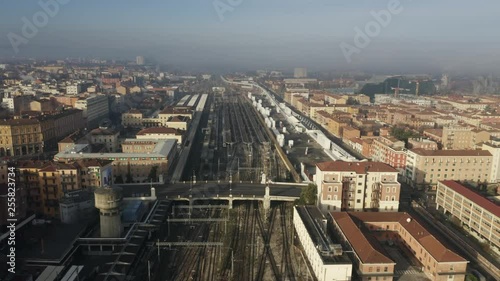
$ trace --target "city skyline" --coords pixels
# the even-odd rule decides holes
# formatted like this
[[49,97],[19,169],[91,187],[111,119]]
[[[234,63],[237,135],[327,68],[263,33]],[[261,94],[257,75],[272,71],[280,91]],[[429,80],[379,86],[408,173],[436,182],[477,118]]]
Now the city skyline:
[[[266,2],[262,1],[236,1],[216,0],[212,1],[169,2],[153,1],[145,3],[108,1],[104,3],[93,1],[59,1],[58,8],[27,42],[19,44],[17,54],[12,45],[12,34],[23,36],[23,17],[32,22],[34,14],[44,10],[38,2],[24,3],[7,2],[5,9],[10,12],[0,18],[0,58],[24,57],[51,58],[90,56],[106,58],[132,59],[139,55],[151,58],[157,63],[175,66],[183,69],[246,70],[265,68],[291,68],[302,65],[313,71],[336,69],[381,72],[449,72],[477,73],[498,72],[496,66],[500,41],[493,36],[498,20],[494,12],[499,3],[490,3],[489,9],[477,4],[466,1],[441,1],[437,3],[429,1],[358,1],[354,2],[338,1],[311,1],[303,0]],[[347,60],[340,46],[345,43],[355,46],[356,27],[362,30],[374,19],[373,13],[377,13],[396,3],[399,7],[399,13],[393,15],[358,53],[354,54],[351,60]],[[47,4],[53,1],[40,1]]]

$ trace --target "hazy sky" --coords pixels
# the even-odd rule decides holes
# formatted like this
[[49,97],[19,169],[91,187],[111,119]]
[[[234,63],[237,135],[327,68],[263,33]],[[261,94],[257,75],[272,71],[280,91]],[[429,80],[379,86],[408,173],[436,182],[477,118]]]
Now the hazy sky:
[[[249,69],[266,68],[289,69],[295,66],[305,66],[312,70],[333,69],[345,69],[387,72],[416,72],[465,70],[487,72],[497,70],[500,62],[500,15],[500,1],[490,0],[417,0],[400,0],[400,14],[393,14],[387,26],[380,29],[368,45],[361,48],[347,61],[340,47],[341,42],[354,46],[355,27],[362,29],[373,20],[372,11],[386,10],[389,3],[396,0],[167,0],[142,1],[116,0],[63,0],[69,3],[60,6],[59,12],[49,19],[47,25],[39,29],[35,36],[20,44],[18,54],[14,52],[8,34],[23,36],[23,16],[31,21],[37,12],[43,11],[38,2],[49,2],[57,0],[27,0],[23,1],[3,1],[0,13],[0,57],[27,56],[63,57],[68,56],[91,56],[107,58],[133,58],[137,55],[143,55],[173,66],[200,68],[222,67],[236,69]],[[222,9],[238,2],[242,3],[222,13],[222,18],[217,12],[214,3]]]

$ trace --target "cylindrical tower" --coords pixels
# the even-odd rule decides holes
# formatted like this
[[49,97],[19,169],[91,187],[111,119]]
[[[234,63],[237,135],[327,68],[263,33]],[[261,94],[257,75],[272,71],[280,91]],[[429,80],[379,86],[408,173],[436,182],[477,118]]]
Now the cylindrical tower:
[[99,209],[100,213],[100,233],[102,238],[117,238],[121,236],[122,229],[121,220],[121,212],[122,192],[122,188],[116,188],[102,187],[95,190],[95,207]]

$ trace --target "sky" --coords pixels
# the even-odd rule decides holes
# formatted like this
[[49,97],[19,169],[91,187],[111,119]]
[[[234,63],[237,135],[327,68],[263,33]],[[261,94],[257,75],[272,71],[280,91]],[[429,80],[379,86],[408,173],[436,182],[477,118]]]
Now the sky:
[[[4,0],[0,12],[0,58],[21,57],[57,58],[72,57],[97,57],[109,59],[132,59],[141,54],[151,61],[185,69],[225,69],[232,70],[277,69],[290,70],[294,67],[307,67],[310,71],[333,70],[348,70],[390,73],[412,72],[419,73],[456,71],[486,73],[499,70],[500,56],[499,15],[500,1],[490,0],[342,0],[134,0],[36,0],[14,1]],[[58,9],[44,18],[41,3],[57,3]],[[36,26],[37,31],[32,34],[22,33],[26,24],[23,19]],[[391,19],[377,23],[373,14],[389,14]],[[360,30],[368,40],[368,45],[354,39]],[[366,36],[368,27],[375,28]]]

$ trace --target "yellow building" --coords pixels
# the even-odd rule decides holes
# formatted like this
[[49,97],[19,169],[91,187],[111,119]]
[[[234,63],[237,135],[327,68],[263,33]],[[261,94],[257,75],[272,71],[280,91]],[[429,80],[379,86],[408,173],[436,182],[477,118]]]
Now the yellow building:
[[483,150],[435,150],[413,149],[407,151],[406,164],[406,178],[407,182],[415,187],[423,187],[430,186],[435,188],[436,184],[442,180],[457,180],[475,182],[488,182],[490,178],[491,169],[493,157],[489,151]]
[[11,119],[9,120],[0,120],[0,156],[18,156],[38,153],[43,151],[44,140],[43,138],[42,129],[39,121],[35,119]]

